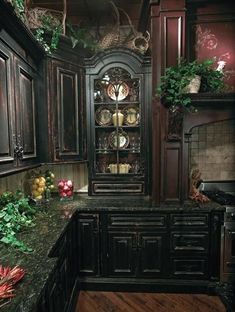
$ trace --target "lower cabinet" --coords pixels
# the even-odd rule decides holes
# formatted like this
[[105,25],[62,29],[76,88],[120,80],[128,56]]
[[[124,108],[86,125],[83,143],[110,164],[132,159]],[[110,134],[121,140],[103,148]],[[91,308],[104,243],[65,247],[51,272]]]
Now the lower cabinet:
[[[127,278],[127,282],[134,278],[149,280],[157,279],[168,280],[184,280],[189,281],[194,280],[215,281],[219,281],[219,263],[215,257],[216,254],[219,258],[220,238],[219,234],[222,218],[222,213],[210,212],[196,212],[192,211],[187,213],[181,211],[176,213],[146,212],[99,212],[95,214],[87,213],[81,213],[78,217],[78,233],[79,275],[86,281],[88,277],[110,279],[114,283],[120,278]],[[216,260],[218,265],[212,269],[212,265]],[[214,218],[218,223],[213,223]]]
[[164,267],[163,265],[166,254],[167,232],[167,215],[162,214],[150,213],[110,213],[103,216],[101,225],[102,229],[103,253],[103,274],[108,277],[161,277],[164,273]]
[[100,270],[99,261],[100,259],[99,255],[100,251],[99,244],[100,246],[100,237],[99,218],[99,214],[86,214],[80,213],[77,218],[77,227],[78,231],[76,236],[77,238],[77,244],[78,266],[78,272],[79,276],[87,276],[91,275],[94,276],[99,274]]
[[107,264],[108,268],[107,273],[108,276],[139,277],[143,276],[150,277],[158,277],[162,275],[162,270],[163,256],[164,252],[163,247],[165,242],[165,238],[162,234],[151,232],[153,233],[137,232],[109,232],[107,236],[108,243],[106,257],[107,255]]
[[78,297],[79,289],[116,290],[127,290],[134,286],[135,290],[166,291],[192,291],[210,292],[213,284],[219,281],[220,228],[223,216],[222,212],[170,212],[164,213],[160,212],[114,212],[100,211],[95,212],[79,212],[75,213],[64,233],[51,252],[50,256],[57,257],[57,263],[47,282],[40,299],[37,312],[66,312],[74,310],[74,299]]
[[108,241],[106,257],[107,267],[107,275],[110,276],[132,276],[132,277],[136,275],[137,255],[137,241],[136,234],[132,232],[128,233],[109,232],[107,238]]
[[78,295],[79,289],[76,288],[78,273],[77,265],[78,261],[77,257],[76,226],[77,224],[75,218],[72,219],[66,228],[64,233],[59,239],[51,251],[49,255],[51,257],[57,257],[56,265],[50,274],[45,286],[41,294],[37,307],[37,312],[64,312],[73,311],[74,301]]

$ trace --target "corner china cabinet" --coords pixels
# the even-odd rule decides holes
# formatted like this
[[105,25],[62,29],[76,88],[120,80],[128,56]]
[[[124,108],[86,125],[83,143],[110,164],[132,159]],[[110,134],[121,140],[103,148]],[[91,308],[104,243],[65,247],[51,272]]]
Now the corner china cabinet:
[[148,194],[149,147],[149,136],[147,132],[147,128],[151,129],[150,124],[150,114],[151,74],[150,59],[127,49],[117,48],[102,52],[86,60],[86,89],[88,129],[89,189],[89,195],[116,194],[140,194],[144,195]]

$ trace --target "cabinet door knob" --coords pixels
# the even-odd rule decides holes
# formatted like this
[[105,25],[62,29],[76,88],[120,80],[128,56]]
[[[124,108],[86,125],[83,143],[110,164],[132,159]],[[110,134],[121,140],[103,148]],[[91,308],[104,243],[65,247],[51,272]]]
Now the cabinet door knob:
[[24,151],[22,146],[18,143],[17,143],[14,149],[14,153],[17,158],[22,159],[23,157]]

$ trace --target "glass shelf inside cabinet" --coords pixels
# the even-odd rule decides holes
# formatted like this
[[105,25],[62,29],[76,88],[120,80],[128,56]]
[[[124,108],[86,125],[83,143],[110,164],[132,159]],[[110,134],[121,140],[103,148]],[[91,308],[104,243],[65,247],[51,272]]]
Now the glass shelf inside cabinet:
[[141,144],[141,105],[139,95],[140,81],[136,78],[132,78],[130,74],[126,70],[116,67],[110,69],[99,79],[94,79],[94,113],[95,149],[95,171],[99,174],[140,174]]

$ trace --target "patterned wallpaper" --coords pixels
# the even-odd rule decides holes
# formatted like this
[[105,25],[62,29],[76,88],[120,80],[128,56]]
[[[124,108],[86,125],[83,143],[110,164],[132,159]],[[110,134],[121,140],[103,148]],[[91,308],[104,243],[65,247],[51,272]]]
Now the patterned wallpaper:
[[214,58],[216,61],[215,63],[217,68],[223,71],[225,75],[225,81],[229,86],[229,91],[235,91],[235,26],[235,21],[221,21],[213,22],[204,22],[193,26],[195,42],[194,43],[194,54],[195,59],[202,60],[210,58]]

